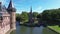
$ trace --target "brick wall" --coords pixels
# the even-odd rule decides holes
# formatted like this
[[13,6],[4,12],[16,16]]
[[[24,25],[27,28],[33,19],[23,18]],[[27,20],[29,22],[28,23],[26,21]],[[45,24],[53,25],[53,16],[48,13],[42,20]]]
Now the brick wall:
[[4,22],[0,23],[0,34],[4,34],[8,31],[10,30],[10,17],[6,16],[3,17],[3,21]]

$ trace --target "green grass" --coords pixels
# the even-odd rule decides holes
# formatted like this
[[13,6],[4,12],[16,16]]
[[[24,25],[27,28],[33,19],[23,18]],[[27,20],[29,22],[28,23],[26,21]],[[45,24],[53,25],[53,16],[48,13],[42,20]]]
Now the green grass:
[[10,33],[11,34],[16,34],[16,31],[15,30]]
[[57,26],[47,26],[50,28],[54,30],[59,33],[60,33],[60,27],[56,25]]
[[43,34],[58,34],[52,31],[46,27],[46,28],[43,29]]

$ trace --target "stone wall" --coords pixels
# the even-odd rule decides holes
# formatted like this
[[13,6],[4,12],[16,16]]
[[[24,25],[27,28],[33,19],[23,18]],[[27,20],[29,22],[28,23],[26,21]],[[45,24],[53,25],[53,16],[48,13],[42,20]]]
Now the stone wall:
[[0,34],[4,34],[8,31],[10,30],[10,17],[6,16],[4,16],[2,22],[0,24]]
[[15,12],[11,12],[11,29],[16,29],[16,18],[15,14],[17,14]]
[[10,30],[10,24],[9,24],[6,26],[1,28],[0,26],[0,34],[4,34],[8,31]]

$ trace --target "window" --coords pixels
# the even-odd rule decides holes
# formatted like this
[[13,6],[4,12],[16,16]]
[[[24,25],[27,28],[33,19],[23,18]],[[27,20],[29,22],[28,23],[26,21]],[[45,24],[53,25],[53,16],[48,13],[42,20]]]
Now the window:
[[3,20],[2,16],[0,16],[0,20]]
[[4,17],[0,16],[0,24],[2,22],[3,18]]

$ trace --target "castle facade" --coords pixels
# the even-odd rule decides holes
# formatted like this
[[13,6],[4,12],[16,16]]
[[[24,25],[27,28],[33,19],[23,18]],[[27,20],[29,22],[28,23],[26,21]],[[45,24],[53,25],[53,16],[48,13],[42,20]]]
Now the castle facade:
[[14,18],[16,18],[15,13],[16,15],[16,10],[12,3],[12,0],[10,0],[9,4],[7,8],[3,5],[2,6],[2,2],[0,2],[0,34],[4,34],[11,29],[16,29],[16,25],[15,27],[16,23],[16,19]]

